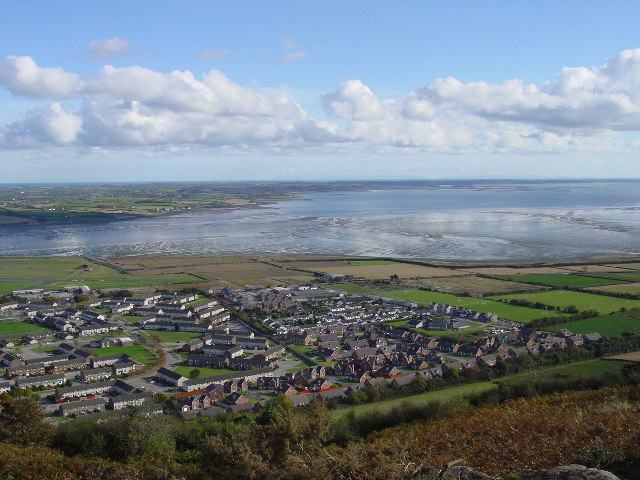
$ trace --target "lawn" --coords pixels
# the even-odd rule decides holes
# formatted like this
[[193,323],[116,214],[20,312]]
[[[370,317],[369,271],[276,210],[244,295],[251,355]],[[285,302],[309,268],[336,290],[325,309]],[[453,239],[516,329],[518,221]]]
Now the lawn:
[[[25,289],[29,288],[34,287],[34,282],[14,282],[4,281],[0,283],[0,294],[9,293],[15,290]],[[3,271],[0,275],[4,275]]]
[[53,335],[52,331],[38,326],[36,325],[20,321],[5,321],[0,323],[0,335],[17,334],[25,333],[30,332],[49,332]]
[[464,307],[483,313],[493,313],[498,315],[499,317],[522,322],[528,322],[534,319],[552,315],[557,315],[557,312],[547,312],[542,310],[510,305],[490,300],[471,297],[465,297],[442,293],[419,290],[408,290],[410,291],[391,293],[385,294],[385,296],[403,299],[425,305],[433,302]]
[[587,276],[568,274],[531,274],[529,275],[512,275],[500,276],[497,278],[519,282],[526,282],[556,287],[569,287],[582,288],[613,284],[618,282],[616,280],[606,279]]
[[373,288],[360,285],[352,283],[342,283],[340,284],[334,284],[328,285],[328,288],[339,290],[344,292],[358,295],[361,294],[369,294],[375,291]]
[[161,331],[157,331],[149,332],[148,330],[147,335],[154,337],[159,337],[162,343],[185,343],[196,338],[202,337],[202,334],[197,332],[177,332]]
[[[490,297],[493,299],[504,299],[508,301],[514,299],[527,300],[533,302],[539,302],[548,305],[562,308],[574,305],[580,310],[587,310],[594,309],[604,314],[617,311],[624,307],[628,309],[640,307],[640,300],[632,300],[588,293],[559,290],[538,292],[527,294],[521,294],[505,295],[497,297]],[[550,315],[557,315],[557,312],[551,311]]]
[[631,332],[636,334],[640,334],[640,319],[626,317],[615,315],[605,315],[599,317],[575,321],[551,326],[543,329],[551,332],[555,332],[565,328],[577,334],[583,334],[596,332],[600,333],[603,337],[610,337],[619,336],[625,332]]
[[173,371],[177,372],[187,378],[191,378],[190,376],[190,372],[195,369],[199,370],[199,374],[197,378],[220,375],[231,373],[238,373],[235,371],[224,369],[220,369],[208,368],[185,366],[174,367]]
[[114,347],[91,349],[90,351],[93,355],[102,356],[106,356],[120,354],[125,354],[129,355],[139,362],[146,365],[153,365],[156,361],[156,355],[138,344],[132,346]]

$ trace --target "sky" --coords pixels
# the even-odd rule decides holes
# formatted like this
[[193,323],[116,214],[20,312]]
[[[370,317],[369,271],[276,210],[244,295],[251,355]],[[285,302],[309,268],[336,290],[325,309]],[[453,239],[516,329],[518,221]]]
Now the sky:
[[0,183],[33,182],[174,181],[519,178],[640,178],[640,1],[495,1],[295,1],[139,0],[88,2],[34,1],[6,3],[0,16]]

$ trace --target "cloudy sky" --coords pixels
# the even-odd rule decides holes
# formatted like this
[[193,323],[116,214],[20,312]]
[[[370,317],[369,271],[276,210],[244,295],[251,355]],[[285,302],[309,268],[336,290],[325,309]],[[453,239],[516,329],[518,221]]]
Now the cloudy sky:
[[0,182],[167,180],[330,180],[339,179],[640,177],[640,3],[634,1],[610,3],[593,1],[356,1],[154,1],[52,2],[47,0],[7,3],[0,18]]

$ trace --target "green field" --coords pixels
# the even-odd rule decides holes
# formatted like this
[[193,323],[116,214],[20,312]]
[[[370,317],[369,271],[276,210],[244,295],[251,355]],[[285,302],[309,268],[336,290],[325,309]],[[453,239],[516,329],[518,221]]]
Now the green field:
[[543,369],[538,369],[486,382],[480,382],[447,388],[441,390],[369,404],[355,406],[336,410],[331,413],[335,420],[353,412],[359,414],[374,412],[384,412],[405,405],[416,405],[438,400],[446,401],[459,396],[472,393],[479,393],[492,389],[498,382],[513,382],[525,379],[548,378],[571,378],[620,372],[623,367],[623,362],[612,362],[599,359],[585,361]]
[[146,331],[147,335],[157,337],[159,337],[163,343],[185,343],[196,338],[202,337],[202,333],[192,332],[180,332],[158,331]]
[[192,370],[196,369],[200,371],[198,378],[210,376],[221,375],[229,373],[235,373],[235,371],[223,369],[204,368],[200,367],[182,366],[174,367],[173,371],[177,372],[187,378],[191,378],[189,375]]
[[[0,294],[9,293],[15,290],[25,289],[35,287],[35,282],[20,282],[2,281],[0,284]],[[1,272],[0,275],[1,275],[5,272]]]
[[110,288],[116,288],[139,287],[172,284],[193,283],[202,282],[202,279],[191,274],[177,273],[169,273],[165,274],[145,275],[123,275],[119,278],[115,279],[103,279],[76,281],[61,281],[50,284],[48,287],[55,288],[61,288],[66,286],[79,285],[81,284],[86,285],[93,289]]
[[[548,305],[563,308],[574,305],[580,310],[587,310],[594,309],[604,314],[617,311],[624,307],[628,309],[640,307],[640,300],[633,300],[606,296],[588,293],[558,290],[538,292],[527,294],[515,294],[490,297],[495,300],[504,299],[508,301],[512,299],[527,300],[533,302],[539,302]],[[557,315],[557,312],[549,312],[553,315]]]
[[93,355],[102,356],[106,356],[120,354],[125,354],[129,355],[139,362],[146,365],[153,365],[156,361],[156,355],[139,345],[132,345],[134,346],[114,347],[91,349],[90,351]]
[[544,330],[551,332],[556,332],[565,328],[577,334],[583,334],[596,332],[600,333],[603,337],[610,337],[619,336],[625,332],[631,332],[636,334],[640,334],[640,319],[632,318],[616,315],[605,315],[599,317],[564,323],[544,328]]
[[640,295],[640,283],[628,283],[624,284],[621,284],[597,287],[589,290],[599,291],[619,293],[625,294],[636,295]]
[[385,412],[394,408],[406,405],[416,405],[438,400],[446,401],[459,396],[472,393],[480,393],[495,387],[494,382],[478,382],[444,389],[432,392],[389,400],[379,402],[370,404],[361,405],[334,410],[331,415],[336,419],[343,417],[351,412],[358,414],[373,412]]
[[620,281],[635,282],[640,282],[640,272],[635,273],[631,272],[632,273],[593,273],[589,275],[604,279],[608,279]]
[[22,333],[33,332],[49,332],[53,335],[52,331],[38,326],[36,325],[20,321],[7,321],[3,322],[0,322],[0,335],[5,335]]
[[[94,279],[117,278],[123,275],[115,270],[104,266],[93,263],[81,257],[23,258],[6,258],[0,258],[0,276],[3,278],[61,278]],[[93,268],[93,272],[87,272],[79,267],[86,264]]]
[[403,299],[409,301],[416,302],[423,305],[427,305],[432,302],[451,305],[459,306],[471,309],[481,313],[493,313],[498,315],[499,317],[522,322],[528,322],[534,319],[553,315],[557,315],[557,312],[547,312],[542,310],[510,305],[490,300],[470,297],[465,297],[442,293],[419,290],[410,290],[405,292],[385,293],[385,296],[390,297]]
[[581,288],[615,284],[618,280],[609,280],[587,276],[568,274],[527,274],[523,275],[500,275],[495,277],[501,279],[519,282],[532,283],[556,287],[570,287]]

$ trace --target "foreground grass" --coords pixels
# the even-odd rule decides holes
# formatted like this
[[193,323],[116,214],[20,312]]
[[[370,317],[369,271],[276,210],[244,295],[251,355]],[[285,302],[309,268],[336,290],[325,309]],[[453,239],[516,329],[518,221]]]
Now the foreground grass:
[[500,382],[516,382],[525,379],[534,379],[543,377],[550,378],[574,378],[582,376],[592,376],[610,373],[619,373],[624,365],[620,362],[609,362],[598,359],[584,361],[543,369],[538,369],[509,376],[490,381],[473,383],[446,388],[441,390],[368,404],[360,405],[334,410],[332,414],[334,419],[339,419],[351,413],[358,415],[374,412],[385,413],[395,408],[403,406],[424,404],[433,401],[447,401],[467,394],[480,393],[492,389]]
[[483,313],[493,313],[498,315],[499,317],[521,322],[528,322],[534,319],[553,315],[557,315],[557,312],[548,312],[542,310],[510,305],[495,301],[470,297],[458,296],[449,294],[419,290],[411,290],[402,292],[386,293],[385,296],[394,298],[398,298],[418,303],[423,305],[427,305],[433,302],[464,307]]

